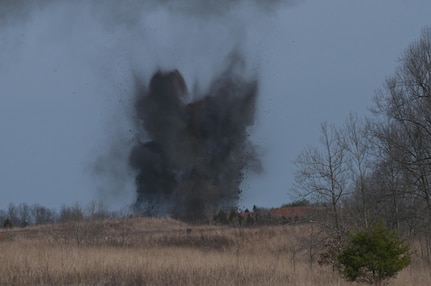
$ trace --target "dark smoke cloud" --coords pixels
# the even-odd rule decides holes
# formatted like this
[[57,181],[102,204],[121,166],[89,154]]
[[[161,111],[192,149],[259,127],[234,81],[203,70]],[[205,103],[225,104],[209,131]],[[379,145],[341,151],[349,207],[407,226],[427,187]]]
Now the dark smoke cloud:
[[253,125],[257,92],[257,81],[244,79],[239,72],[236,60],[231,57],[232,62],[227,69],[214,80],[206,94],[192,96],[199,99],[188,104],[184,102],[188,92],[184,79],[178,70],[170,71],[158,71],[152,77],[147,88],[138,83],[135,107],[137,117],[143,129],[137,134],[138,138],[145,137],[146,141],[139,139],[130,154],[130,164],[136,171],[137,200],[136,207],[142,211],[154,214],[170,214],[176,217],[188,219],[204,216],[206,211],[235,206],[239,198],[241,184],[245,169],[249,165],[258,162],[253,146],[248,140],[247,126]]
[[[251,78],[245,74],[255,73],[259,49],[259,34],[272,24],[267,17],[272,10],[295,1],[289,0],[262,1],[258,0],[50,0],[29,1],[24,0],[0,0],[0,29],[3,40],[0,44],[4,55],[0,67],[6,63],[27,81],[41,82],[40,89],[25,93],[49,102],[48,95],[62,103],[61,97],[71,93],[86,109],[86,118],[81,113],[75,122],[94,121],[101,109],[115,109],[116,124],[108,123],[111,134],[105,137],[98,134],[101,128],[91,131],[84,145],[101,144],[90,155],[91,172],[86,172],[99,186],[83,183],[76,188],[88,193],[97,188],[101,199],[116,199],[126,193],[128,200],[134,193],[129,167],[133,166],[137,174],[137,207],[144,211],[147,205],[157,206],[156,214],[173,214],[179,217],[200,216],[206,209],[227,208],[238,202],[241,179],[246,169],[257,160],[252,146],[247,139],[247,127],[252,124],[257,90],[257,76]],[[133,135],[128,130],[133,129],[130,92],[134,87],[130,70],[137,71],[135,77],[149,80],[137,85],[136,112],[141,125],[136,134],[140,143],[134,146]],[[171,86],[172,92],[160,92],[168,96],[158,98],[152,86]],[[230,65],[224,68],[223,59],[233,50],[237,50],[237,56],[229,58]],[[59,125],[67,120],[52,116],[52,122]],[[50,170],[61,173],[56,162]],[[85,137],[78,128],[76,138]],[[123,106],[114,107],[119,97]],[[72,184],[61,183],[73,191]],[[53,110],[59,107],[51,100]],[[182,73],[169,72],[176,68]],[[191,85],[187,88],[182,77]],[[72,176],[63,172],[65,178]],[[72,112],[71,123],[76,113]],[[94,96],[98,99],[87,101]],[[134,149],[128,157],[130,148]]]

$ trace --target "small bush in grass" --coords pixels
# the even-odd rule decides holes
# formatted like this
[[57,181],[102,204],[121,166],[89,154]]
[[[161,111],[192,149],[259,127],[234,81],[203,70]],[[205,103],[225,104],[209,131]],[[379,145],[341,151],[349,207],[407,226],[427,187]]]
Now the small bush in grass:
[[4,223],[3,226],[5,228],[12,228],[12,224],[10,220],[8,219],[10,218],[7,218]]
[[384,226],[383,221],[372,226],[369,229],[349,234],[349,241],[337,257],[337,267],[345,278],[349,281],[365,282],[370,284],[381,285],[383,281],[395,276],[401,270],[410,264],[410,259],[409,246],[404,244],[403,240],[400,239],[398,234],[390,230]]

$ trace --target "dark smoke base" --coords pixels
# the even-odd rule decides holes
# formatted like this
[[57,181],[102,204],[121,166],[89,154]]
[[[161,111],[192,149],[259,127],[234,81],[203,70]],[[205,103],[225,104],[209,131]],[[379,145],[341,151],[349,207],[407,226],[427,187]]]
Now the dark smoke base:
[[188,93],[184,79],[178,71],[164,72],[159,71],[154,74],[147,88],[138,84],[135,106],[139,126],[144,128],[137,133],[137,138],[147,138],[146,143],[139,140],[130,153],[129,162],[132,168],[137,172],[136,179],[137,194],[136,211],[150,215],[169,215],[182,219],[197,219],[219,209],[228,209],[236,206],[241,193],[240,186],[244,176],[245,169],[249,164],[258,162],[253,146],[248,140],[247,127],[253,124],[257,91],[257,81],[246,81],[231,68],[212,83],[206,96],[194,96],[201,99],[186,105],[183,101]]

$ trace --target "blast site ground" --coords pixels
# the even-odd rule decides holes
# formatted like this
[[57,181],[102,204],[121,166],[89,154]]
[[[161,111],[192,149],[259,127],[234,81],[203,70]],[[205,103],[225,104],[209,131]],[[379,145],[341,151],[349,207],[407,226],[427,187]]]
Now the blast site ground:
[[[317,223],[292,224],[275,226],[239,227],[207,225],[191,225],[168,218],[125,218],[62,223],[22,228],[16,228],[0,231],[0,285],[299,285],[361,285],[346,282],[329,266],[321,266],[317,263],[324,242],[325,232]],[[396,278],[389,281],[389,285],[428,285],[431,280],[430,266],[414,253],[412,264],[401,272]],[[413,251],[419,242],[411,241]]]

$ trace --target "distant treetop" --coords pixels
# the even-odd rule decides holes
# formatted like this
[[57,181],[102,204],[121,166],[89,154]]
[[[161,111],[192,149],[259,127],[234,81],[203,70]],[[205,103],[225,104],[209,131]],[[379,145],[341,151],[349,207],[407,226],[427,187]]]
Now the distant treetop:
[[311,205],[309,201],[306,199],[300,199],[302,200],[297,200],[287,204],[284,204],[280,207],[284,208],[282,207],[296,207],[305,206],[309,206]]

